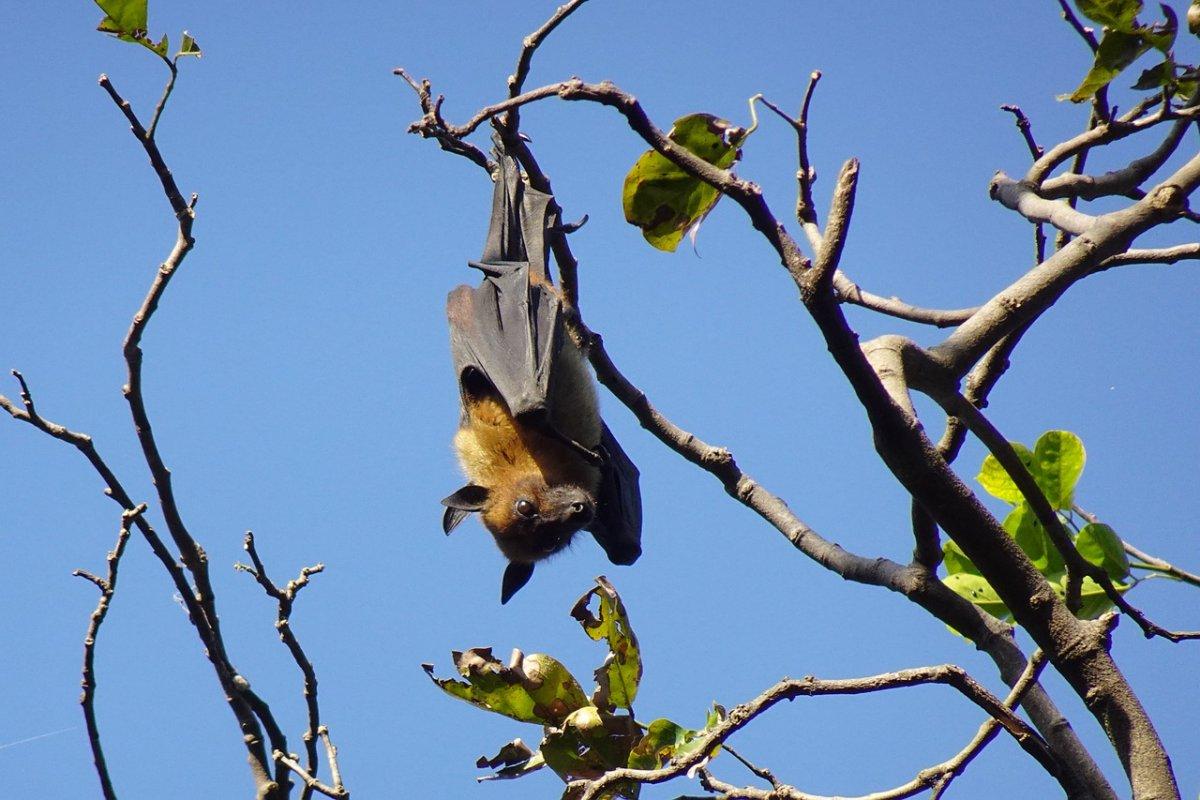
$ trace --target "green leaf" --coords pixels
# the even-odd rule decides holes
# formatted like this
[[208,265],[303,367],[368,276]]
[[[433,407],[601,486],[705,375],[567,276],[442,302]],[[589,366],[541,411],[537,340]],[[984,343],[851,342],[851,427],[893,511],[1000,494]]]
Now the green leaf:
[[193,56],[198,58],[202,56],[202,51],[193,37],[187,31],[183,31],[180,48],[175,57],[186,56]]
[[1076,546],[1082,556],[1088,561],[1102,568],[1115,583],[1129,578],[1130,565],[1120,538],[1111,527],[1102,523],[1088,523],[1079,533],[1075,541]]
[[1011,613],[995,591],[982,576],[961,572],[946,577],[943,581],[951,590],[975,604],[991,615],[1001,619],[1006,619],[1010,617]]
[[1200,35],[1200,0],[1193,0],[1189,7],[1186,17],[1189,31],[1195,35]]
[[638,769],[658,769],[673,757],[678,746],[690,740],[689,735],[695,733],[665,718],[660,718],[651,722],[646,733],[630,752],[628,767]]
[[560,662],[544,654],[523,655],[520,651],[514,651],[510,664],[506,666],[493,657],[491,648],[475,648],[452,654],[456,669],[467,682],[433,677],[433,665],[423,664],[423,668],[433,681],[447,693],[483,709],[525,722],[537,722],[545,725],[558,724],[571,713],[589,703],[577,681]]
[[1174,80],[1174,64],[1169,60],[1143,71],[1138,80],[1131,88],[1138,91],[1155,89],[1172,84]]
[[148,38],[138,40],[144,45],[161,57],[166,58],[169,47],[169,40],[165,33],[159,42],[155,44]]
[[96,4],[104,11],[107,16],[97,29],[107,33],[124,33],[132,35],[144,34],[148,26],[147,0],[95,0]]
[[947,539],[943,545],[943,561],[948,574],[965,573],[979,575],[980,573],[978,569],[963,552],[959,546],[951,540]]
[[[1004,468],[991,454],[985,457],[980,471],[976,478],[988,493],[997,498],[1013,504],[1023,502],[1024,497]],[[1010,442],[1018,457],[1026,467],[1032,469],[1034,455],[1028,448],[1017,442]]]
[[1086,453],[1079,437],[1068,431],[1047,431],[1035,442],[1032,472],[1039,486],[1054,509],[1068,509],[1072,506],[1074,488],[1084,468]]
[[[1112,608],[1114,604],[1102,587],[1089,577],[1084,577],[1081,586],[1081,605],[1075,616],[1081,619],[1094,619]],[[1063,574],[1057,581],[1051,581],[1051,585],[1057,595],[1065,601],[1066,595],[1067,576]],[[1114,582],[1114,586],[1119,593],[1124,594],[1131,586]]]
[[[571,616],[580,622],[588,636],[594,640],[607,640],[609,651],[604,662],[595,672],[597,686],[591,702],[601,709],[610,710],[617,707],[631,709],[642,674],[642,666],[639,646],[622,602],[614,587],[603,575],[596,579],[597,587],[584,594],[571,609]],[[599,616],[594,615],[589,606],[593,596],[599,599]]]
[[[697,750],[701,745],[701,740],[710,729],[727,718],[727,714],[723,708],[715,703],[713,709],[706,714],[706,726],[698,730],[684,728],[671,720],[663,718],[657,719],[650,723],[645,734],[630,752],[628,766],[632,768],[645,769],[655,769],[664,766],[672,759],[686,756]],[[719,749],[718,745],[713,751],[713,757]]]
[[1058,99],[1067,99],[1076,104],[1092,99],[1099,90],[1105,86],[1152,46],[1152,42],[1140,33],[1129,33],[1117,30],[1110,30],[1104,34],[1096,53],[1093,65],[1078,88],[1070,95],[1060,95]]
[[1003,526],[1044,576],[1060,572],[1065,568],[1062,556],[1054,546],[1047,533],[1028,504],[1022,503],[1005,518]]
[[1090,20],[1111,29],[1121,31],[1128,31],[1134,26],[1135,20],[1142,7],[1142,0],[1077,0],[1076,4],[1082,14]]
[[[638,159],[625,178],[622,194],[622,201],[626,220],[642,229],[644,238],[657,249],[674,252],[686,232],[695,228],[712,209],[720,197],[719,192],[707,183],[693,177],[655,150],[649,150]],[[678,118],[667,137],[714,166],[725,169],[733,165],[740,155],[739,147],[746,135],[745,130],[711,114],[697,113]]]

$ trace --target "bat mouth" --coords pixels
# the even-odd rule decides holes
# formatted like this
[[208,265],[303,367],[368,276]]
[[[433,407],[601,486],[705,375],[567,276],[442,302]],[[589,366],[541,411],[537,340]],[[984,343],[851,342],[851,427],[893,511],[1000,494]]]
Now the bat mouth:
[[582,488],[571,485],[563,485],[552,488],[543,498],[540,523],[535,538],[538,549],[547,556],[567,547],[574,534],[591,523],[595,516],[595,502]]

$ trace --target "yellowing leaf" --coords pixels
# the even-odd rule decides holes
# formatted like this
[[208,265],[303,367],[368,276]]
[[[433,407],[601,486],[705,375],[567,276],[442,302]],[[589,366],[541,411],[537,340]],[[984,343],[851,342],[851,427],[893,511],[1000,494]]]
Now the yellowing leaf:
[[[588,636],[594,640],[606,640],[610,649],[604,662],[595,672],[597,687],[591,702],[602,709],[631,708],[642,674],[640,650],[623,604],[614,587],[603,575],[595,579],[598,586],[581,597],[572,609],[571,616],[580,622]],[[599,599],[599,616],[594,615],[589,606],[593,596]]]
[[588,704],[582,689],[576,680],[560,662],[545,654],[531,654],[527,657],[515,650],[510,665],[504,665],[492,655],[491,648],[475,648],[452,654],[457,670],[467,682],[433,677],[433,665],[422,665],[427,674],[446,693],[484,709],[526,722],[556,725],[574,711]]
[[[693,177],[655,150],[648,150],[636,162],[625,178],[622,195],[623,206],[626,220],[642,229],[643,235],[650,244],[659,249],[673,253],[687,231],[694,229],[713,208],[721,195],[716,189],[697,178]],[[725,169],[731,166],[740,155],[739,147],[748,131],[710,114],[697,113],[678,118],[668,135],[670,139],[714,166]]]
[[[1013,504],[1021,503],[1025,498],[1005,469],[991,454],[985,457],[980,471],[976,478],[988,493],[997,498]],[[1033,453],[1025,446],[1017,442],[1010,442],[1023,464],[1028,468],[1033,464]]]
[[147,0],[95,0],[96,4],[104,11],[107,16],[100,24],[98,30],[109,33],[123,33],[131,35],[144,34],[148,24]]

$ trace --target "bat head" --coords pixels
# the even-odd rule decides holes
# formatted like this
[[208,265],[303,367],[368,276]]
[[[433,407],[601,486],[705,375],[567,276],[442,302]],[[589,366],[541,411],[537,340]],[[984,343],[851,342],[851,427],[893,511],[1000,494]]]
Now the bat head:
[[528,580],[535,562],[547,558],[568,546],[574,534],[592,522],[595,515],[595,498],[581,487],[568,483],[549,485],[540,474],[532,473],[512,482],[490,488],[469,484],[442,501],[447,508],[443,521],[444,530],[448,533],[471,512],[478,512],[501,551],[511,563],[505,581],[505,595],[509,596]]

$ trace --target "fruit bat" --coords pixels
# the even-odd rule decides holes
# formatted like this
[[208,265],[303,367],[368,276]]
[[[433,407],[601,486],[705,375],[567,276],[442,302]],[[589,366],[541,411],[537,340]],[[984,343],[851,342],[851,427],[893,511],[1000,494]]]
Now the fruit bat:
[[551,281],[547,266],[546,238],[552,197],[524,185],[517,162],[497,143],[498,169],[488,236],[481,260],[468,264],[484,273],[479,286],[460,285],[449,294],[447,305],[452,357],[461,398],[461,418],[453,443],[468,484],[444,499],[443,530],[448,534],[469,514],[476,511],[509,563],[502,580],[501,603],[505,603],[531,578],[535,563],[565,549],[579,530],[589,530],[614,564],[631,564],[640,556],[641,512],[639,473],[600,417],[596,390],[582,350],[565,328],[562,296]]

